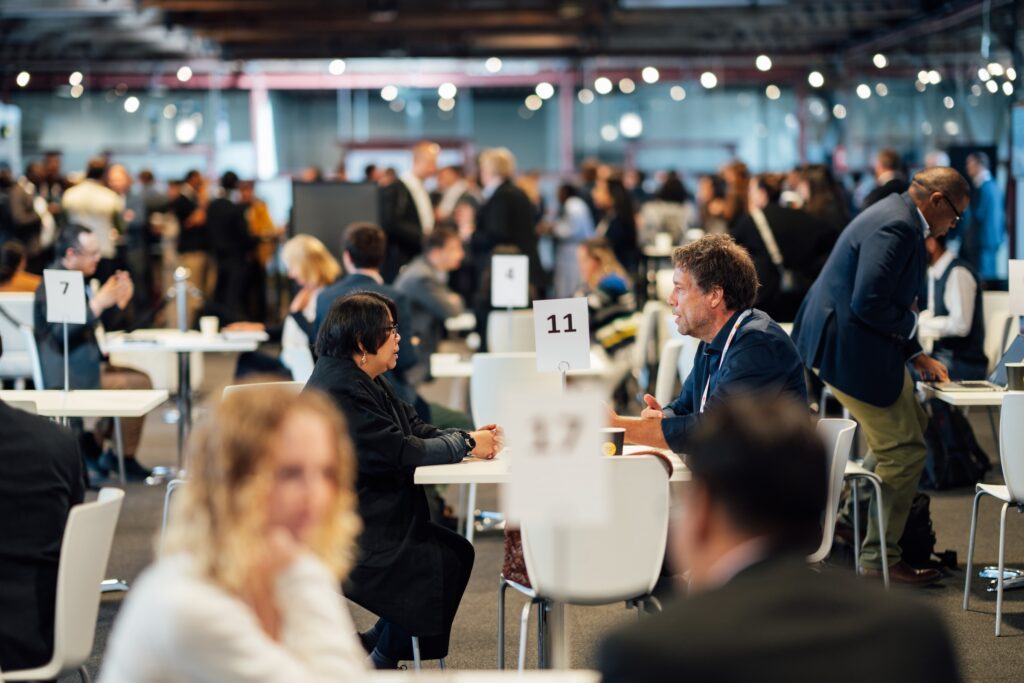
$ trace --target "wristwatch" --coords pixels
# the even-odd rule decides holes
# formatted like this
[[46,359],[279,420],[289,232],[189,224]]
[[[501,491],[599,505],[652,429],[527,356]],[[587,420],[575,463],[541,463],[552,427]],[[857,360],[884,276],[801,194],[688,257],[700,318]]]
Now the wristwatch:
[[469,432],[464,431],[460,431],[460,433],[463,437],[466,449],[467,454],[471,453],[475,449],[477,444],[475,440]]

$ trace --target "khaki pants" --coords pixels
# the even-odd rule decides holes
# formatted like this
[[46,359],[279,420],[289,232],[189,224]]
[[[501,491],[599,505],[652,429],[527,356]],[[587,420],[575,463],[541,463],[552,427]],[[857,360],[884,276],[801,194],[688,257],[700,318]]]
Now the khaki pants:
[[[830,390],[859,424],[871,451],[865,464],[882,479],[882,514],[886,527],[887,563],[890,567],[900,561],[902,552],[899,544],[926,460],[927,450],[923,435],[929,418],[915,396],[913,380],[905,369],[903,390],[891,406],[879,407],[858,400],[829,385]],[[860,557],[862,566],[879,569],[882,563],[879,532],[875,507],[878,501],[872,500],[867,531]]]
[[[132,389],[137,390],[152,389],[152,383],[147,375],[136,370],[104,364],[101,368],[100,380],[102,390],[112,389],[123,390]],[[127,457],[136,455],[141,440],[144,418],[121,418],[124,453]],[[103,434],[108,438],[113,438],[113,431],[109,434]],[[111,431],[113,428],[113,419],[109,423]]]

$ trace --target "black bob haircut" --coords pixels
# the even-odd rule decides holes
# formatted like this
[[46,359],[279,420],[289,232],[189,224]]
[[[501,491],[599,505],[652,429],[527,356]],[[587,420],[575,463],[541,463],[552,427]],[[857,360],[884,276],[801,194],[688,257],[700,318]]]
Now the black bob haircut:
[[316,340],[315,351],[317,355],[342,359],[349,358],[365,349],[366,353],[373,354],[387,341],[390,336],[388,317],[389,312],[394,325],[398,324],[397,306],[390,298],[375,292],[364,291],[353,293],[335,301],[331,306],[321,326]]

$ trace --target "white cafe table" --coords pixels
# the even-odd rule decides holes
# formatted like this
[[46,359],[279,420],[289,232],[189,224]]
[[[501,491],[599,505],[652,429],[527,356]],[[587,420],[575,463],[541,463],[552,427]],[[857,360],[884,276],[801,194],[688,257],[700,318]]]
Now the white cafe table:
[[556,670],[526,671],[522,672],[485,670],[481,671],[447,671],[375,671],[370,674],[369,681],[384,683],[397,683],[419,681],[438,683],[507,683],[511,681],[523,681],[527,683],[599,683],[600,675],[597,671],[587,670]]
[[954,406],[964,407],[985,406],[1001,406],[1004,395],[1012,392],[994,390],[990,391],[943,391],[936,389],[932,384],[922,382],[917,385],[927,399],[937,399]]
[[473,331],[476,327],[476,318],[474,313],[468,311],[461,314],[445,319],[444,324],[446,330],[450,332],[462,332]]
[[103,345],[105,352],[123,351],[165,353],[172,352],[178,355],[179,380],[178,399],[178,412],[177,470],[182,469],[184,442],[191,427],[192,411],[192,398],[191,375],[189,367],[189,354],[195,352],[222,353],[255,351],[259,343],[268,340],[267,332],[255,331],[225,332],[214,335],[204,335],[195,330],[183,331],[172,329],[141,329],[129,333],[115,332],[106,334]]
[[[430,358],[430,366],[431,376],[435,378],[458,379],[472,377],[472,358],[464,359],[459,353],[433,353]],[[591,367],[587,369],[570,370],[566,373],[568,377],[603,377],[609,369],[606,363],[598,354],[591,352]]]
[[73,390],[66,392],[59,390],[2,390],[0,394],[0,400],[10,403],[27,402],[34,404],[36,413],[42,416],[53,418],[80,417],[109,417],[114,419],[120,481],[125,485],[124,457],[120,419],[142,417],[168,400],[168,392],[164,390]]

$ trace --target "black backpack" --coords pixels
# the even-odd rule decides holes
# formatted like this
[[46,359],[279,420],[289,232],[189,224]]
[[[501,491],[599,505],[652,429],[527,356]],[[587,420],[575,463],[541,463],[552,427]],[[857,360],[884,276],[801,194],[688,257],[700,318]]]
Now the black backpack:
[[941,401],[931,400],[931,414],[925,434],[925,438],[928,452],[927,459],[920,484],[922,488],[936,490],[973,486],[980,481],[992,467],[989,457],[979,445],[967,418],[958,410]]
[[953,550],[946,550],[940,553],[935,552],[936,537],[930,515],[930,496],[919,491],[914,497],[904,530],[899,542],[902,552],[902,560],[912,567],[918,569],[935,568],[949,575],[945,570],[957,568],[957,553]]

